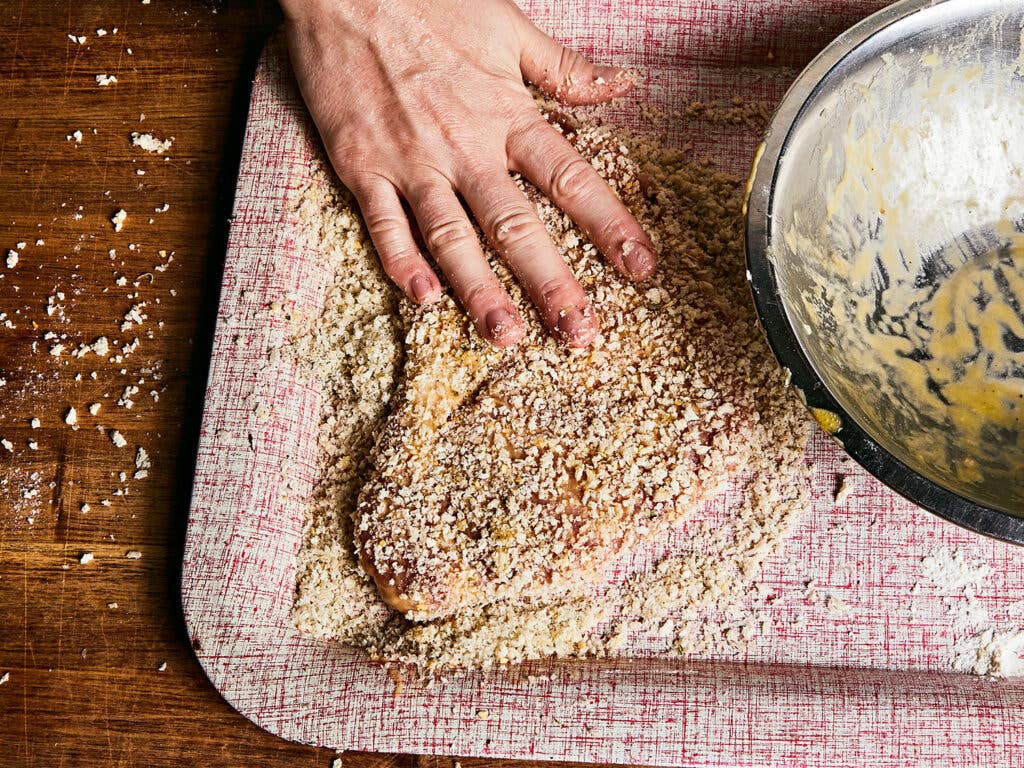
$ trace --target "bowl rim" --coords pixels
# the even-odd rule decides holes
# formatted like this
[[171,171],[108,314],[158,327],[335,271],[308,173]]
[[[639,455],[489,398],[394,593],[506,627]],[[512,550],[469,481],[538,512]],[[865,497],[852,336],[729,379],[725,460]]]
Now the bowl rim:
[[810,62],[788,90],[772,118],[756,155],[747,188],[745,211],[745,243],[748,280],[762,327],[773,351],[808,407],[837,415],[842,428],[828,433],[859,465],[901,496],[942,518],[974,532],[1019,545],[1024,545],[1024,518],[963,497],[916,472],[875,441],[840,404],[816,372],[798,340],[784,309],[774,270],[766,254],[770,245],[771,212],[778,172],[791,135],[803,115],[805,106],[817,93],[826,77],[852,53],[888,28],[920,12],[964,0],[902,0],[871,15],[841,34]]

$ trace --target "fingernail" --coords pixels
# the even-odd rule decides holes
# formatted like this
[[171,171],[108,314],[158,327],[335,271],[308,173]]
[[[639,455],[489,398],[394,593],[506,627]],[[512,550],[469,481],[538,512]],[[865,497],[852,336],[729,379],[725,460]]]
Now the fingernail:
[[555,326],[556,333],[571,346],[584,346],[592,340],[597,330],[592,311],[589,307],[582,310],[574,306],[569,306],[560,311]]
[[520,334],[519,324],[516,316],[504,308],[499,307],[491,310],[486,316],[485,325],[489,339],[498,344],[508,343],[517,339]]
[[636,280],[644,280],[650,277],[655,270],[657,263],[657,257],[648,247],[635,241],[627,241],[623,246],[622,252],[624,266],[630,277]]
[[420,304],[426,304],[434,298],[436,292],[432,281],[425,275],[419,274],[414,277],[410,285],[411,291],[416,302]]

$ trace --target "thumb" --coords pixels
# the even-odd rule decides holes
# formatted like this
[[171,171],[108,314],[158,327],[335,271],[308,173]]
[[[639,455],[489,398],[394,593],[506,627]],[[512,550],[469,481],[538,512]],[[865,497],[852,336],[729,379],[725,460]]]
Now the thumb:
[[523,76],[542,90],[566,104],[575,105],[597,104],[621,96],[633,88],[639,80],[639,73],[635,70],[611,66],[594,65],[581,54],[558,43],[527,20],[520,64]]

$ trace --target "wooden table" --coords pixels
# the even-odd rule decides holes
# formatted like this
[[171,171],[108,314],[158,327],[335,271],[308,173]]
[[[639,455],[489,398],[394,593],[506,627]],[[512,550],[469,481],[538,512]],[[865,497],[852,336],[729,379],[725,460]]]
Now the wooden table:
[[[0,676],[10,675],[0,687],[0,766],[329,766],[334,753],[293,745],[262,732],[229,708],[206,680],[190,650],[179,609],[178,579],[201,395],[250,76],[263,41],[280,20],[275,4],[256,0],[219,4],[166,0],[91,0],[84,2],[9,0],[0,9],[0,310],[0,439],[10,441],[11,451],[0,445]],[[120,361],[71,352],[101,336],[139,346]],[[345,765],[452,765],[451,759],[349,755]],[[133,130],[175,140],[167,155],[151,154],[130,144]],[[137,480],[134,460],[139,444],[149,452],[153,466]],[[145,322],[120,330],[126,312],[141,301]],[[116,234],[109,219],[121,207],[129,213],[123,230]],[[128,385],[140,387],[130,408],[118,404]],[[18,265],[5,268],[7,249],[18,250]],[[117,82],[101,87],[96,75],[115,75]],[[128,441],[123,449],[113,445],[113,429]],[[78,412],[75,426],[64,423],[71,406]]]

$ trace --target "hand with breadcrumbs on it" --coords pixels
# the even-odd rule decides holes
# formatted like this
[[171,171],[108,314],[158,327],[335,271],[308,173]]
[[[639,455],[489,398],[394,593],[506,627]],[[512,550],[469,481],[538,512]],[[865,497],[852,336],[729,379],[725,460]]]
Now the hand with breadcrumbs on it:
[[610,263],[629,278],[642,281],[654,273],[657,259],[652,241],[596,171],[541,114],[523,79],[570,105],[596,104],[625,94],[636,82],[635,73],[616,67],[594,65],[544,34],[509,0],[282,0],[291,57],[300,87],[339,178],[355,196],[385,271],[411,300],[425,305],[441,298],[443,286],[416,242],[405,202],[436,265],[484,338],[499,346],[513,346],[525,333],[524,321],[489,265],[468,216],[473,216],[497,253],[505,260],[557,337],[570,347],[587,347],[598,333],[599,322],[584,291],[550,239],[533,206],[509,174],[521,173],[575,220]]

